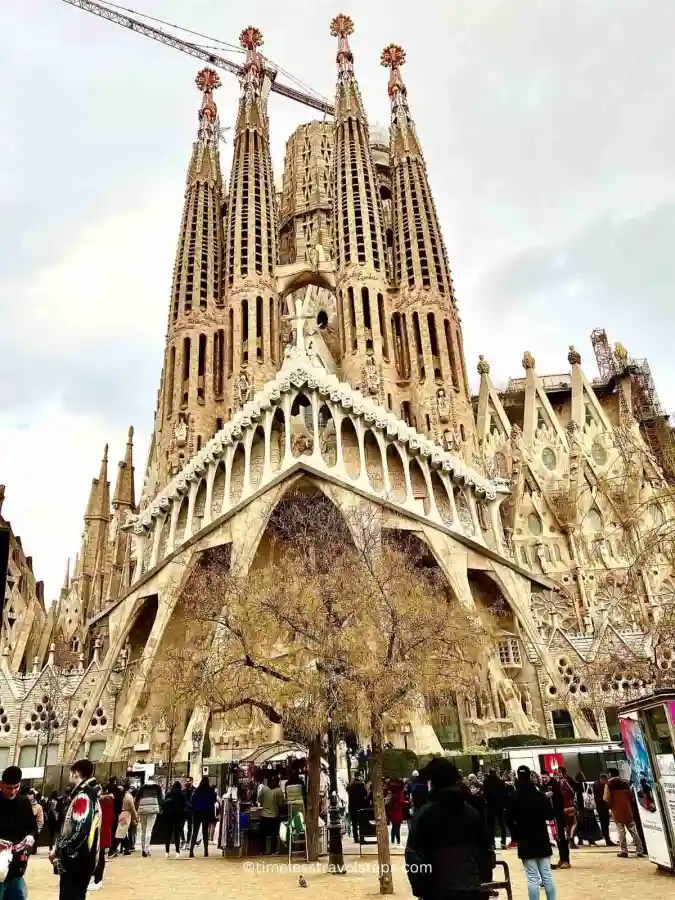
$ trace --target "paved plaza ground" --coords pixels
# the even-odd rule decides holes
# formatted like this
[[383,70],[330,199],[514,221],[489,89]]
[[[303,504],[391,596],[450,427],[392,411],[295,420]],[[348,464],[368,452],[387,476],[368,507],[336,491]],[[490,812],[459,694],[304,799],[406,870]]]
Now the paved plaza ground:
[[[377,878],[372,847],[361,859],[355,846],[348,842],[346,861],[350,864],[373,868],[369,871],[355,871],[343,876],[330,875],[303,865],[294,871],[284,870],[285,858],[273,858],[271,871],[255,870],[250,863],[261,865],[269,860],[224,860],[217,851],[206,860],[202,857],[165,860],[162,847],[153,847],[151,859],[142,859],[139,854],[109,861],[103,890],[91,897],[108,897],[112,900],[203,900],[210,897],[256,900],[266,897],[274,900],[360,900],[378,896]],[[655,866],[644,860],[617,858],[614,850],[598,847],[572,851],[572,870],[554,873],[560,900],[675,900],[675,877],[659,872]],[[58,880],[53,874],[45,853],[41,851],[38,857],[31,860],[27,879],[30,900],[57,900]],[[511,865],[515,900],[527,900],[523,873],[514,850],[500,855]],[[401,868],[402,857],[396,854],[394,865],[395,894],[406,899],[412,896],[404,873]],[[308,884],[306,892],[297,884],[301,870]]]

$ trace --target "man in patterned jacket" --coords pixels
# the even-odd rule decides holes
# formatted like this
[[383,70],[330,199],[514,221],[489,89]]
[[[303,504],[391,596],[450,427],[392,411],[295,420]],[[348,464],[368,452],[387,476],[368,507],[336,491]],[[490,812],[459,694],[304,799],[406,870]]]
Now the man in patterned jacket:
[[71,799],[57,844],[49,859],[57,859],[60,876],[60,900],[85,900],[88,886],[97,862],[101,814],[96,781],[93,776],[94,766],[88,759],[81,759],[72,764],[70,772],[70,782],[72,786]]

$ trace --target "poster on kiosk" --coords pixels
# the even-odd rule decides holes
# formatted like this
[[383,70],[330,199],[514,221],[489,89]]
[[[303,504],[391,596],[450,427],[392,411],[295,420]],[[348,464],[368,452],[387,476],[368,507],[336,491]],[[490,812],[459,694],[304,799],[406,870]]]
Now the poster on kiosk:
[[664,826],[664,822],[655,785],[655,779],[641,727],[636,713],[630,713],[620,719],[620,725],[622,741],[630,769],[630,780],[639,804],[639,810],[647,844],[648,858],[653,862],[668,869],[672,869],[673,863],[671,858],[669,840]]

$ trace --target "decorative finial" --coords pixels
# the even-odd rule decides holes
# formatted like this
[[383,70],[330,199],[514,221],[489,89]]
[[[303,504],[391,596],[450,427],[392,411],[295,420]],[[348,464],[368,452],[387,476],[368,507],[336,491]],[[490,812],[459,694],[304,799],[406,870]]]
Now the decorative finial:
[[522,360],[522,365],[525,370],[531,369],[535,369],[535,359],[530,351],[525,351]]
[[239,39],[242,47],[247,50],[253,50],[263,44],[263,36],[261,31],[255,26],[248,26],[242,30]]
[[353,64],[354,58],[349,45],[348,36],[352,34],[354,30],[353,20],[348,15],[340,13],[331,20],[330,31],[332,35],[338,38],[338,50],[336,58],[338,69],[338,75],[340,79],[349,78],[353,75]]
[[487,375],[490,371],[490,367],[489,363],[485,360],[484,355],[480,354],[479,359],[477,366],[477,370],[480,375]]
[[577,351],[573,345],[570,345],[567,359],[570,365],[581,365],[581,354]]
[[390,69],[390,75],[388,83],[388,93],[393,106],[405,103],[407,91],[400,72],[400,67],[405,63],[406,57],[405,51],[401,46],[391,43],[382,52],[380,60],[382,66]]
[[624,345],[619,342],[615,343],[614,355],[617,361],[620,365],[625,367],[627,363],[628,359],[628,352]]
[[54,666],[55,662],[55,653],[56,647],[55,643],[51,643],[49,648],[48,663],[50,666]]
[[104,452],[103,459],[102,461],[107,463],[108,461],[108,450],[109,448],[107,442],[104,447]]
[[217,72],[213,69],[207,67],[201,70],[196,76],[195,81],[197,87],[203,94],[202,106],[199,112],[200,128],[200,137],[212,138],[214,131],[214,124],[217,118],[217,107],[213,100],[213,91],[220,87],[221,81]]
[[330,27],[330,32],[333,37],[346,38],[354,32],[354,26],[353,21],[349,15],[340,13],[332,19]]
[[130,425],[128,432],[128,443],[130,443],[133,441],[134,433],[134,427]]

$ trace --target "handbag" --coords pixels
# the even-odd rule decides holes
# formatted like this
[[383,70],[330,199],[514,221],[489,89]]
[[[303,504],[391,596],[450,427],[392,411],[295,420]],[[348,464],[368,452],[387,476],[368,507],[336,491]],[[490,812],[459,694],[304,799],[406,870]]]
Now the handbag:
[[5,882],[13,857],[12,845],[2,847],[0,850],[0,883]]
[[588,790],[584,793],[583,804],[585,810],[596,811],[596,805],[595,800],[591,789],[586,789]]

